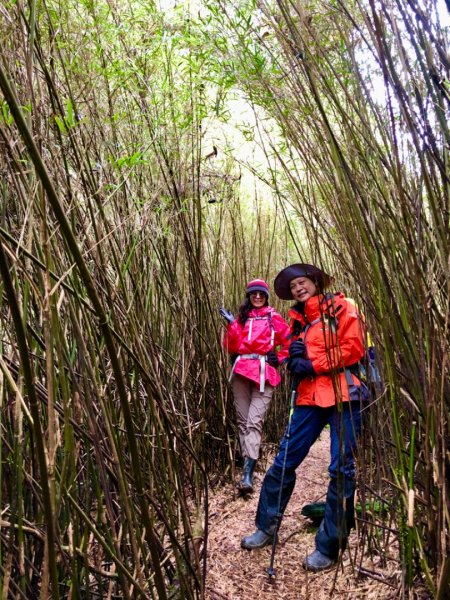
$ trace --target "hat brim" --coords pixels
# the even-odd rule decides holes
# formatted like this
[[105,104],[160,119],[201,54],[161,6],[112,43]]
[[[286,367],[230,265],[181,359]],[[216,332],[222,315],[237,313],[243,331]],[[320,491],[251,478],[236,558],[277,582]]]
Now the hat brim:
[[263,293],[268,296],[269,296],[269,292],[268,289],[267,289],[262,286],[254,285],[256,286],[251,286],[246,289],[246,294],[248,294],[259,291]]
[[274,289],[276,294],[280,299],[287,300],[294,300],[290,287],[290,282],[297,277],[306,277],[316,282],[321,290],[325,289],[333,282],[333,278],[320,269],[312,265],[303,263],[300,263],[291,265],[279,272],[274,281]]

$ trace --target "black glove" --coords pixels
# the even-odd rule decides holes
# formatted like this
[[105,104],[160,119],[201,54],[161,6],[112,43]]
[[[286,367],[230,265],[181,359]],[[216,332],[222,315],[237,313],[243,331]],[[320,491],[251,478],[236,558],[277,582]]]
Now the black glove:
[[227,311],[224,307],[220,307],[219,310],[220,313],[222,317],[224,317],[230,324],[234,322],[234,318],[233,314],[229,311]]
[[279,360],[275,351],[274,350],[270,350],[266,355],[267,363],[275,368],[279,366]]
[[312,363],[309,359],[299,357],[295,357],[288,360],[288,368],[292,374],[297,376],[301,380],[307,377],[316,375],[313,368]]
[[297,340],[293,342],[292,342],[290,346],[289,347],[289,357],[292,358],[298,357],[302,357],[305,355],[306,347],[305,343],[301,340]]

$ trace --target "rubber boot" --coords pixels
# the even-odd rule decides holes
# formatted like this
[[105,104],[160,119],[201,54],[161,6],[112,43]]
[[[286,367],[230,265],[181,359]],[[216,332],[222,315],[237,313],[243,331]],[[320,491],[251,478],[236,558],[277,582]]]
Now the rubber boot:
[[252,459],[248,457],[245,457],[243,469],[242,474],[242,478],[238,485],[239,491],[242,494],[248,494],[253,492],[253,474],[255,467],[256,463],[256,459]]

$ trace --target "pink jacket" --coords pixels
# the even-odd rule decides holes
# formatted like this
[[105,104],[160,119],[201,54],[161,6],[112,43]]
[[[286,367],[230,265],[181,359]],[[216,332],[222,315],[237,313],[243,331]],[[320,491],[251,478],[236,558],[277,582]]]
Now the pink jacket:
[[[223,344],[229,353],[239,355],[254,354],[265,356],[270,350],[274,350],[279,347],[276,353],[280,363],[288,356],[289,336],[290,331],[287,323],[272,307],[267,306],[257,309],[252,309],[249,313],[249,317],[243,326],[237,318],[232,324],[228,325]],[[240,375],[260,384],[261,364],[259,358],[242,358],[235,363],[234,373]],[[281,379],[276,368],[266,363],[265,368],[265,379],[272,387],[278,385]]]

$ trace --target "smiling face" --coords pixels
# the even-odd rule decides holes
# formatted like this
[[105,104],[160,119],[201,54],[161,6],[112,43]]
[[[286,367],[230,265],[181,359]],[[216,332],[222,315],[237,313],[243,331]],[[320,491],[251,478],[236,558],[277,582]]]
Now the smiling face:
[[253,308],[260,308],[264,306],[266,302],[267,297],[265,293],[261,291],[254,291],[256,292],[251,292],[249,295],[250,302]]
[[306,277],[301,276],[295,278],[290,281],[290,288],[293,298],[298,302],[304,303],[311,297],[317,295],[319,291],[315,283],[310,279]]

